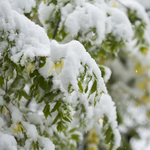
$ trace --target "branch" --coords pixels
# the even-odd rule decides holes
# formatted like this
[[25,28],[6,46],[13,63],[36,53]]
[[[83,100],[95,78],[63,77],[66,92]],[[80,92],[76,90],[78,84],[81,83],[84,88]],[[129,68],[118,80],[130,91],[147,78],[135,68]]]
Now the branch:
[[118,0],[115,0],[122,5],[124,7],[129,10],[131,9]]
[[7,84],[7,79],[6,81],[6,86],[5,93],[7,93],[7,87],[8,89]]
[[[24,115],[22,113],[22,115],[26,122],[27,121],[28,121]],[[16,107],[16,106],[12,101],[11,103]],[[20,112],[21,112],[21,111],[20,110]]]
[[9,108],[5,105],[3,105],[8,111],[11,118],[12,118],[11,112],[10,112]]
[[54,33],[52,39],[55,39],[55,37],[57,33],[60,21],[61,21],[61,11],[59,14],[59,17],[56,23],[55,30],[54,28]]
[[34,88],[31,92],[30,97],[25,106],[27,108],[32,100],[33,95],[34,91]]

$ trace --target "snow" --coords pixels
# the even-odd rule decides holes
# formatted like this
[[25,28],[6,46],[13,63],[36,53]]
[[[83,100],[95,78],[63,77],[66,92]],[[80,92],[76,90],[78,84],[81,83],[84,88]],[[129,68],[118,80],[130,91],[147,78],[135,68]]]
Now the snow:
[[3,106],[3,98],[4,97],[0,96],[0,106]]
[[16,108],[14,108],[11,115],[12,115],[12,118],[13,122],[17,123],[18,122],[22,121],[22,117],[19,110]]
[[100,65],[100,67],[104,68],[105,74],[103,78],[105,83],[107,83],[111,76],[112,72],[110,69],[111,68],[105,67],[107,66]]
[[34,8],[36,5],[35,1],[33,0],[24,0],[26,1],[18,0],[13,1],[15,0],[8,0],[13,9],[17,11],[22,14],[25,13],[30,13],[33,6]]
[[13,150],[17,150],[17,143],[15,139],[12,135],[5,134],[0,131],[0,149],[3,150],[11,150],[9,149]]
[[[117,128],[116,115],[116,110],[114,103],[109,95],[107,95],[107,90],[104,81],[106,82],[110,78],[111,72],[107,67],[105,67],[106,75],[103,80],[101,76],[101,72],[95,61],[86,50],[80,42],[74,40],[66,44],[61,44],[54,40],[49,40],[43,28],[37,25],[22,15],[22,13],[31,11],[31,7],[35,6],[34,0],[22,2],[18,0],[14,2],[10,0],[8,1],[1,0],[0,7],[0,30],[4,31],[3,38],[4,36],[3,42],[0,43],[0,53],[3,53],[6,47],[12,42],[14,42],[9,53],[11,60],[15,63],[19,63],[23,66],[26,66],[26,72],[32,71],[37,67],[32,64],[36,57],[46,57],[46,63],[44,67],[40,68],[40,73],[46,79],[51,75],[53,75],[53,83],[54,85],[52,90],[59,89],[64,93],[61,98],[64,103],[69,105],[68,109],[72,111],[68,113],[73,119],[71,126],[80,126],[81,121],[85,122],[81,130],[83,129],[82,133],[92,128],[96,120],[103,117],[106,115],[113,130],[115,137],[115,147],[114,149],[118,147],[120,143],[120,135]],[[96,28],[96,33],[98,37],[95,44],[100,44],[105,38],[105,33],[109,34],[112,30],[113,34],[124,40],[130,39],[132,35],[131,25],[124,13],[112,8],[102,11],[101,8],[85,2],[84,0],[80,1],[79,0],[74,3],[81,6],[66,5],[62,10],[62,19],[68,33],[74,38],[80,32],[84,35],[92,28]],[[42,117],[35,113],[29,116],[26,116],[28,121],[32,124],[23,121],[23,116],[20,110],[15,106],[10,103],[8,106],[12,117],[12,121],[16,128],[16,132],[21,132],[21,127],[25,128],[28,139],[26,140],[25,145],[26,149],[30,148],[30,143],[38,141],[43,150],[54,150],[55,146],[48,138],[42,137],[39,135],[36,125],[45,125],[52,121],[57,113],[56,111],[51,119],[49,116],[46,121],[43,123]],[[47,6],[42,2],[39,8],[40,19],[47,31],[48,24],[47,26],[44,21],[48,20],[54,8],[53,4]],[[8,149],[10,145],[12,150],[16,150],[16,142],[13,136],[4,134],[0,132],[0,140],[3,139],[2,145],[0,141],[0,147],[4,147],[3,143],[7,144]],[[88,69],[82,83],[83,91],[79,88],[80,73],[84,74],[84,68]],[[89,97],[91,87],[96,80],[97,86],[95,90]],[[70,83],[74,91],[71,93],[68,92],[68,88]],[[64,115],[67,111],[63,106],[59,111],[63,111]],[[91,76],[91,81],[87,84],[88,76]],[[85,90],[86,84],[89,88],[86,94]],[[106,10],[110,13],[110,17],[107,17]],[[85,112],[83,113],[81,109],[84,105]],[[8,144],[5,142],[7,136],[9,139]],[[98,103],[94,109],[95,100]],[[87,36],[85,40],[89,40],[89,36]],[[52,126],[55,130],[56,125]],[[55,104],[51,104],[52,107]],[[112,25],[112,27],[108,25]],[[1,104],[3,104],[2,100]]]
[[116,8],[109,8],[108,10],[108,14],[111,16],[107,17],[106,22],[106,34],[108,34],[112,33],[115,38],[116,36],[116,40],[119,41],[123,40],[125,42],[132,39],[133,35],[132,27],[130,22],[125,13]]
[[43,24],[45,29],[46,29],[50,26],[49,25],[44,23],[46,22],[44,21],[49,20],[51,14],[55,7],[55,5],[51,4],[48,6],[46,5],[42,2],[39,6],[38,12],[39,14],[39,19],[42,24]]
[[26,126],[25,125],[27,132],[26,133],[28,138],[30,138],[34,141],[37,141],[38,135],[38,133],[35,125],[31,124],[30,124]]
[[[59,30],[60,30],[64,23],[65,28],[65,32],[66,31],[69,37],[69,35],[73,38],[78,35],[79,32],[82,33],[82,34],[86,40],[87,40],[93,36],[93,33],[84,36],[84,34],[87,34],[89,30],[93,29],[91,28],[96,28],[97,33],[98,37],[96,41],[94,42],[99,43],[101,43],[105,36],[104,34],[105,32],[105,27],[106,13],[102,11],[97,7],[89,3],[87,3],[83,1],[76,1],[76,3],[80,3],[80,5],[78,5],[70,3],[65,6],[61,8],[61,20]],[[43,3],[41,3],[39,9],[39,16],[40,20],[44,27],[46,31],[49,29],[49,24],[44,23],[47,21],[48,21],[50,16],[54,16],[52,15],[52,11],[56,9],[53,4],[51,4],[48,6],[47,6]]]
[[145,7],[145,9],[150,9],[150,5],[149,0],[135,0]]
[[4,122],[2,118],[0,116],[0,129],[4,126]]
[[[49,40],[44,30],[44,29],[32,22],[24,16],[18,13],[14,10],[13,11],[10,5],[7,1],[2,0],[2,1],[0,4],[0,17],[1,15],[0,22],[0,30],[5,31],[4,33],[5,33],[4,37],[7,38],[8,36],[9,41],[15,41],[15,47],[14,45],[11,49],[11,53],[12,55],[11,60],[17,63],[22,55],[23,55],[21,62],[22,65],[25,65],[26,60],[29,59],[32,61],[35,59],[35,56],[48,56],[50,51],[49,46]],[[6,44],[6,43],[3,42],[1,48],[2,46],[1,52],[3,51]]]
[[42,120],[42,116],[40,116],[40,115],[36,113],[33,113],[28,116],[28,121],[33,124],[38,125],[42,125],[43,121]]
[[147,128],[140,128],[140,126],[137,130],[138,134],[139,132],[139,136],[140,138],[139,139],[135,138],[134,137],[131,141],[131,145],[134,150],[142,150],[140,149],[149,150],[150,149],[150,145],[148,141],[149,141],[149,138],[150,132],[149,128],[145,129]]
[[97,30],[98,37],[97,42],[97,43],[101,43],[104,38],[105,26],[105,22],[106,14],[99,9],[95,6],[91,4],[87,3],[83,3],[85,4],[81,7],[78,6],[72,13],[67,16],[65,23],[65,25],[68,31],[73,37],[78,35],[79,32],[83,32],[83,34],[87,33],[88,32],[90,28],[94,28],[94,26]]
[[[112,98],[107,94],[102,94],[102,96],[100,102],[101,103],[99,103],[95,106],[95,110],[94,111],[96,118],[94,119],[98,120],[104,117],[105,116],[109,117],[108,118],[108,122],[110,125],[113,131],[114,137],[114,143],[113,143],[114,145],[113,150],[114,150],[118,147],[120,146],[121,138],[121,136],[117,127],[117,123],[116,119],[117,119],[116,113],[116,109],[115,104],[112,100]],[[100,130],[102,126],[100,122],[100,125],[95,126],[97,127],[97,130]],[[101,133],[97,131],[98,135],[99,134]],[[100,137],[102,136],[100,135],[99,135]]]
[[[64,25],[65,29],[64,31],[68,34],[67,35],[63,42],[70,41],[70,39],[74,39],[74,38],[78,37],[81,43],[84,37],[84,41],[89,41],[93,44],[99,44],[103,41],[105,40],[105,36],[111,33],[116,39],[118,42],[121,41],[125,42],[125,43],[131,40],[133,36],[133,31],[132,26],[126,14],[121,10],[107,6],[105,2],[103,1],[94,1],[93,4],[84,1],[80,1],[80,2],[79,6],[73,3],[69,3],[63,7],[61,7],[61,19],[58,30],[60,31],[63,27]],[[54,17],[52,12],[54,11],[55,12],[58,8],[51,4],[47,6],[43,3],[41,3],[39,10],[39,15],[40,20],[44,27],[46,31],[48,30],[50,25],[44,22],[48,21],[50,17]],[[139,13],[137,14],[142,13],[141,18],[143,18],[146,22],[147,20],[147,16],[143,13],[145,13],[142,9],[138,4],[136,4],[138,8],[140,7]],[[92,40],[93,36],[97,36],[96,40]],[[96,32],[91,30],[96,28]],[[80,38],[81,35],[82,38]]]
[[[96,63],[86,51],[84,47],[77,41],[72,41],[67,44],[58,44],[55,40],[51,41],[51,47],[50,45],[51,53],[50,51],[51,60],[55,63],[61,60],[62,58],[65,59],[63,69],[62,68],[60,75],[59,73],[59,78],[65,90],[67,90],[70,83],[71,83],[73,87],[77,92],[78,90],[78,84],[76,78],[79,74],[80,67],[81,69],[83,64],[89,66],[89,69],[95,73],[95,74],[98,78],[98,83],[99,85],[97,90],[100,91],[97,93],[101,93],[101,91],[105,91],[106,93],[106,90],[104,82],[101,76],[101,73]],[[81,64],[82,62],[82,65]]]
[[47,138],[43,137],[40,137],[39,142],[39,143],[43,148],[43,150],[54,150],[55,148],[54,144]]
[[[141,19],[141,20],[147,24],[149,19],[143,6],[141,5],[137,2],[133,0],[122,0],[121,2],[131,10],[131,12],[137,11],[136,12],[137,17]],[[127,9],[126,10],[127,12]]]

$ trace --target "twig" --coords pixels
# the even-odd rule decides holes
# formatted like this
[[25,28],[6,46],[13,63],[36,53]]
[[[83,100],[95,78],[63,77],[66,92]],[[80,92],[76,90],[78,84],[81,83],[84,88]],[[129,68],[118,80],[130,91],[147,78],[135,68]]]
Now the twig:
[[59,14],[59,17],[56,23],[55,30],[54,28],[54,33],[52,38],[55,39],[55,37],[57,33],[60,21],[61,21],[61,11]]
[[115,0],[122,5],[124,7],[129,10],[131,9],[118,0]]
[[5,93],[7,93],[7,87],[8,89],[7,84],[7,79],[6,81],[6,86]]
[[27,108],[30,103],[32,100],[33,95],[34,91],[35,90],[32,90],[30,96],[30,97],[25,106]]
[[[28,121],[24,115],[22,113],[22,115],[26,122],[27,121]],[[11,103],[16,107],[16,106],[12,101]]]
[[12,117],[11,113],[9,109],[5,104],[4,106],[8,111],[11,118],[12,118]]

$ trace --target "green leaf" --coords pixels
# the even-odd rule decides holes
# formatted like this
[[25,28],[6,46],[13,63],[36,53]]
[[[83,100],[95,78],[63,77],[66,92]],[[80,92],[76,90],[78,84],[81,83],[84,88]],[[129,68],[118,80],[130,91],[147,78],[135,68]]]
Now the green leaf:
[[4,77],[2,76],[0,76],[0,85],[1,89],[4,83]]
[[16,90],[19,89],[19,90],[24,88],[25,84],[25,79],[21,76],[20,75],[16,76],[16,77],[10,86],[9,91],[7,92],[11,92]]
[[63,117],[64,120],[71,123],[71,119],[67,116]]
[[76,134],[72,134],[71,137],[71,139],[78,141],[79,141],[80,137],[80,135]]
[[77,127],[72,128],[70,131],[69,129],[69,133],[71,133],[77,130]]
[[65,127],[63,123],[65,122],[61,121],[59,122],[58,123],[57,128],[58,132],[61,132]]
[[34,76],[39,76],[40,75],[37,69],[35,69],[32,74],[31,71],[29,74],[32,79]]
[[89,83],[92,79],[92,76],[88,76],[87,79],[86,84],[85,93],[87,93],[89,85]]
[[76,146],[73,144],[70,145],[70,150],[76,150]]
[[54,98],[62,92],[58,89],[57,91],[53,91],[45,94],[43,98],[46,103],[49,102],[54,102]]
[[40,87],[44,90],[46,90],[48,86],[48,84],[46,80],[43,78],[45,77],[39,76],[37,80],[39,84]]
[[92,94],[97,90],[97,81],[95,79],[94,82],[92,86],[88,97]]
[[106,73],[105,72],[105,68],[103,66],[99,66],[99,67],[101,71],[102,77],[104,77]]
[[39,150],[39,146],[38,141],[34,142],[32,144],[34,150]]
[[83,87],[81,82],[79,80],[78,82],[79,90],[82,94],[83,92]]
[[112,130],[111,126],[109,126],[104,135],[105,135],[105,141],[107,145],[110,141],[112,141],[114,136]]
[[71,88],[73,87],[71,86],[73,85],[69,84],[68,89],[68,93],[71,93],[75,90]]
[[57,110],[59,110],[57,109],[61,106],[61,102],[56,102],[55,106],[54,107],[51,112],[51,113]]
[[24,90],[20,90],[19,92],[24,98],[29,99],[30,97]]
[[43,110],[43,112],[46,118],[48,117],[49,114],[50,116],[50,105],[48,104],[46,104]]
[[48,79],[48,86],[46,90],[48,93],[50,91],[53,85],[53,80],[52,82],[53,76],[49,76]]
[[96,106],[97,102],[95,98],[94,99],[94,108]]
[[41,98],[36,102],[38,103],[42,103],[44,100],[43,96],[42,98]]
[[40,68],[44,66],[46,62],[46,57],[41,57],[40,59],[39,66]]
[[51,125],[55,124],[57,122],[61,115],[60,114],[59,112],[53,121]]
[[56,5],[57,5],[57,0],[51,0],[52,3]]
[[3,112],[3,106],[0,106],[0,114],[4,113]]

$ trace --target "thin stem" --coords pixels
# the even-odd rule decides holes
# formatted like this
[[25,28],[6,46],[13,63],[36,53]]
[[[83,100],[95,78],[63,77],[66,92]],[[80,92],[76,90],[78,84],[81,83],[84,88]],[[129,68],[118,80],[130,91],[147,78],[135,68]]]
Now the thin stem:
[[7,87],[8,89],[7,83],[7,79],[6,81],[6,86],[5,93],[7,93]]
[[122,5],[124,7],[129,10],[131,9],[118,0],[115,0]]
[[32,90],[30,96],[30,97],[25,106],[27,108],[32,100],[33,94],[34,94],[34,90]]
[[5,104],[4,106],[8,111],[11,118],[12,118],[12,117],[11,113],[9,109]]
[[61,11],[59,14],[59,17],[56,23],[55,30],[54,28],[54,33],[52,38],[55,39],[55,37],[57,33],[60,21],[61,21]]
[[[27,121],[28,121],[24,115],[22,113],[22,115],[26,122]],[[11,103],[16,107],[16,106],[12,101]]]

